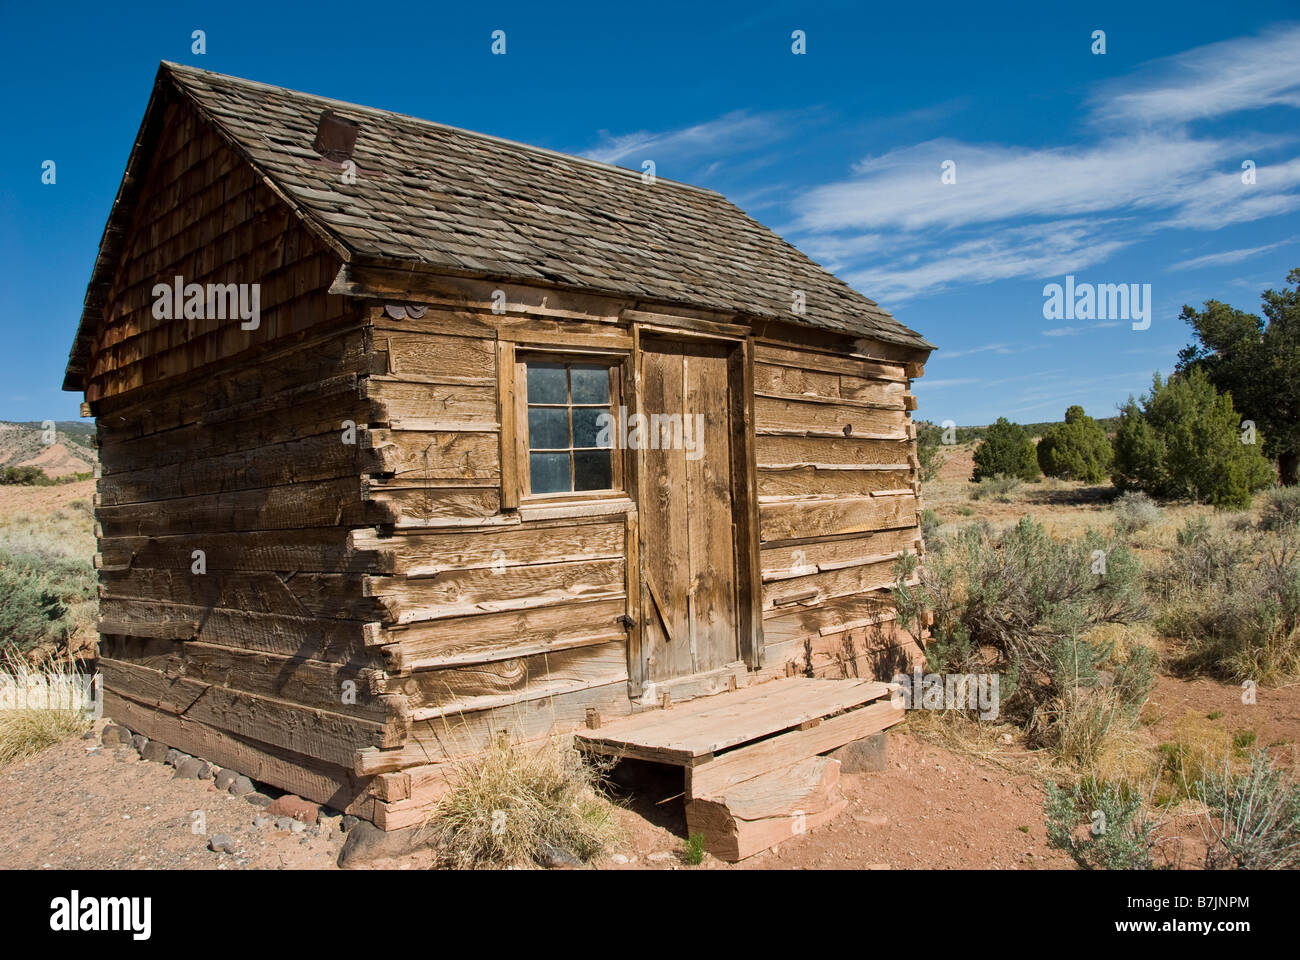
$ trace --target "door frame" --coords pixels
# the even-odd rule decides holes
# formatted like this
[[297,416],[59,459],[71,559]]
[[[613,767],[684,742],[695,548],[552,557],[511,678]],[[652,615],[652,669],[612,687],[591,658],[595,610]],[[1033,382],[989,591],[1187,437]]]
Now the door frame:
[[[750,328],[689,318],[637,312],[631,319],[633,346],[626,395],[629,415],[642,411],[642,334],[657,340],[688,342],[706,341],[726,346],[732,430],[730,446],[734,540],[736,622],[739,657],[751,673],[763,667],[762,595],[754,411],[753,343]],[[629,630],[628,655],[629,696],[640,698],[647,684],[641,647],[646,606],[642,593],[643,574],[640,557],[645,556],[644,529],[639,520],[647,483],[640,450],[628,458],[629,490],[638,505],[635,517],[630,517],[627,541],[627,576],[629,616],[633,623]]]

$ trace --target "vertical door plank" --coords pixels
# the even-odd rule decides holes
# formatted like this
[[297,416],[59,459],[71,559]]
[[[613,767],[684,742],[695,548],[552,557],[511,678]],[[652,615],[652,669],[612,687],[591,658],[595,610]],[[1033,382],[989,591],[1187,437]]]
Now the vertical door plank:
[[735,545],[733,523],[732,466],[732,420],[726,347],[701,344],[688,347],[686,361],[686,402],[682,416],[691,418],[693,430],[702,426],[702,436],[695,438],[699,446],[686,462],[690,562],[688,588],[691,598],[696,653],[695,672],[717,669],[738,659]]
[[[649,596],[642,599],[643,623],[642,653],[646,660],[648,681],[668,679],[693,673],[685,592],[689,576],[686,499],[686,457],[682,449],[663,449],[662,437],[642,436],[641,483],[645,496],[641,505],[643,537],[642,566]],[[684,404],[683,353],[681,346],[670,342],[644,341],[642,345],[642,412],[646,417],[647,432],[654,414],[680,412]]]

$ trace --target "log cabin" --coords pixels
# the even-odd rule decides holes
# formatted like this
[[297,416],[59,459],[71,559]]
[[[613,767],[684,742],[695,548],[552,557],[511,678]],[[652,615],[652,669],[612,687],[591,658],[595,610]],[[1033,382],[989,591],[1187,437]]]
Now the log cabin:
[[898,720],[880,680],[921,654],[888,600],[898,556],[923,552],[911,380],[920,376],[933,345],[711,190],[401,115],[163,62],[98,250],[63,384],[96,420],[101,463],[95,502],[104,711],[131,730],[389,829],[417,824],[451,781],[456,762],[504,734],[523,744],[574,730],[595,750],[684,766],[691,798],[716,797],[767,769],[789,770]]

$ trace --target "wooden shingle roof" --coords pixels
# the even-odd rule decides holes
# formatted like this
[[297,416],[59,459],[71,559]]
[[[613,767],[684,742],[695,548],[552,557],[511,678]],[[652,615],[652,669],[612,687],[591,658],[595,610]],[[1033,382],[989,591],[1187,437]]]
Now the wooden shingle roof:
[[[933,345],[715,192],[660,178],[647,185],[638,172],[406,116],[164,62],[160,68],[150,115],[161,98],[180,95],[195,104],[278,191],[348,261],[422,265],[431,271],[598,292],[775,319],[929,351]],[[147,115],[104,236],[64,389],[78,389],[115,260],[112,244],[129,226],[133,186],[144,174],[151,119]],[[355,149],[356,183],[343,183],[338,166],[326,164],[312,146],[321,112],[328,109],[361,125]],[[798,316],[790,310],[796,291],[803,291],[807,312]]]

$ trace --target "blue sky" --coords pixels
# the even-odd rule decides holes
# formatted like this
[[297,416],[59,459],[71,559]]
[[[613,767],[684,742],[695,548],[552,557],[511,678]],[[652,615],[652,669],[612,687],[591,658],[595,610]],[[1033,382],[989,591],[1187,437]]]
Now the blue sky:
[[[269,4],[0,5],[0,92],[7,111],[0,174],[0,420],[75,419],[80,397],[58,389],[99,239],[161,58],[404,113],[640,169],[652,159],[659,175],[717,189],[940,346],[918,384],[919,417],[981,425],[1003,415],[1023,422],[1058,419],[1072,402],[1101,417],[1169,368],[1188,337],[1180,306],[1214,297],[1257,312],[1260,295],[1300,262],[1300,5],[1294,2],[1135,4],[852,4],[477,4],[366,5],[353,3]],[[1045,320],[1043,287],[1069,275],[1081,283],[1150,284],[1153,306],[1148,330],[1110,319]],[[507,55],[491,55],[491,33],[506,31]],[[44,160],[57,162],[57,183],[40,183]],[[192,53],[191,33],[205,30],[207,53]],[[791,53],[794,30],[806,33],[806,54]],[[1093,54],[1095,30],[1105,30],[1106,53]],[[1255,163],[1255,184],[1241,182],[1246,160]],[[941,183],[944,162],[952,161],[956,182]]]

